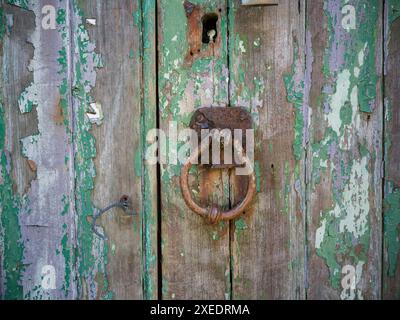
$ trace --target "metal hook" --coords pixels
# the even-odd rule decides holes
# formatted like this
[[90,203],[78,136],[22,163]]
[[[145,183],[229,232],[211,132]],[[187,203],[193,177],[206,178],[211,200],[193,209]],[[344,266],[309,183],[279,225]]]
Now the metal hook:
[[123,195],[118,202],[115,202],[111,204],[105,208],[99,211],[98,212],[98,213],[93,215],[92,226],[92,231],[99,237],[104,240],[107,240],[108,238],[99,233],[96,229],[96,223],[97,219],[101,217],[104,213],[113,208],[116,207],[122,208],[124,212],[129,215],[136,215],[133,213],[128,211],[131,206],[131,203],[129,198],[127,195]]

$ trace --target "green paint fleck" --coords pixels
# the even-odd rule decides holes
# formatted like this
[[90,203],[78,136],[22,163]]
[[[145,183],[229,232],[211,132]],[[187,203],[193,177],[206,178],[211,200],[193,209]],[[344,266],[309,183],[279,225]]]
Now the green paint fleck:
[[259,192],[261,191],[261,172],[260,165],[259,161],[255,161],[255,167],[254,167],[256,179],[256,191]]
[[[95,158],[96,154],[95,140],[91,132],[92,125],[86,115],[88,107],[93,100],[90,94],[93,85],[86,78],[93,76],[94,69],[102,66],[100,56],[92,51],[94,47],[89,40],[89,35],[84,23],[84,15],[77,3],[73,3],[73,13],[77,22],[74,26],[73,35],[73,44],[75,49],[74,58],[73,72],[75,76],[73,86],[73,95],[76,106],[74,139],[76,147],[76,153],[74,161],[75,165],[75,174],[76,184],[75,197],[76,209],[78,217],[77,226],[78,255],[77,259],[79,276],[78,287],[79,291],[82,292],[83,282],[90,292],[87,292],[90,298],[108,299],[113,294],[110,290],[107,278],[105,275],[108,258],[108,244],[100,245],[101,240],[95,238],[91,229],[91,225],[88,218],[92,216],[96,210],[91,199],[91,194],[94,187],[94,179],[96,175],[93,159]],[[97,286],[101,288],[98,292],[96,289]]]
[[298,45],[295,41],[294,51],[294,55],[291,73],[284,76],[284,81],[287,93],[287,101],[293,104],[295,116],[294,125],[294,132],[293,151],[295,160],[299,161],[301,158],[303,153],[304,125],[305,125],[302,107],[303,109],[304,91],[304,80],[295,80],[296,73],[296,69],[301,62],[299,58],[299,50]]
[[28,10],[30,6],[30,1],[28,0],[7,0],[7,3],[13,5],[17,6],[23,9]]
[[142,173],[142,154],[141,149],[137,149],[135,152],[134,161],[134,166],[135,176],[137,177],[141,177]]
[[71,273],[71,259],[72,251],[70,246],[68,243],[68,236],[67,225],[65,224],[64,223],[63,228],[65,233],[61,241],[62,249],[62,253],[64,257],[65,263],[64,262],[65,267],[65,271],[64,282],[62,288],[65,294],[65,297],[69,296],[68,295],[70,283]]
[[242,218],[238,218],[240,219],[235,220],[235,230],[240,231],[247,229],[248,227],[244,219]]
[[398,257],[400,253],[400,189],[393,189],[393,185],[391,182],[387,182],[387,189],[392,190],[391,192],[387,192],[385,197],[384,204],[384,234],[386,242],[388,257],[388,263],[386,272],[389,276],[394,277],[397,269],[397,265]]
[[21,278],[24,268],[22,264],[24,247],[21,241],[21,232],[19,222],[19,210],[21,203],[20,198],[14,194],[13,182],[10,174],[11,170],[10,155],[5,149],[6,129],[4,109],[1,101],[3,96],[0,96],[0,186],[0,245],[3,251],[3,276],[5,281],[4,296],[5,300],[22,299],[23,293],[23,289],[21,285]]
[[[321,182],[321,173],[328,174],[331,178],[332,206],[321,211],[320,227],[317,229],[315,242],[317,255],[324,259],[329,269],[331,286],[337,290],[341,290],[340,281],[342,276],[341,269],[344,264],[363,265],[368,261],[368,255],[371,232],[370,225],[369,187],[371,183],[369,168],[374,157],[365,145],[366,141],[360,140],[357,145],[352,145],[347,137],[358,129],[357,124],[360,118],[359,111],[366,112],[371,112],[374,104],[377,79],[375,70],[376,32],[380,6],[378,1],[374,0],[365,5],[365,1],[356,1],[357,24],[361,25],[354,30],[347,31],[340,27],[341,20],[336,17],[341,16],[340,9],[324,6],[324,13],[328,22],[328,41],[324,56],[324,61],[322,69],[326,85],[318,101],[323,111],[323,115],[328,125],[322,138],[318,138],[318,142],[312,144],[312,189]],[[331,65],[331,61],[338,62],[337,55],[338,50],[344,50],[342,63],[338,66]],[[341,37],[344,32],[348,33],[348,37]]]
[[6,18],[4,12],[4,8],[2,7],[0,7],[0,41],[2,44],[4,36],[6,32]]
[[284,170],[284,183],[282,184],[283,190],[283,206],[281,210],[283,214],[289,214],[289,202],[291,190],[290,177],[291,177],[290,166],[288,161],[285,161]]

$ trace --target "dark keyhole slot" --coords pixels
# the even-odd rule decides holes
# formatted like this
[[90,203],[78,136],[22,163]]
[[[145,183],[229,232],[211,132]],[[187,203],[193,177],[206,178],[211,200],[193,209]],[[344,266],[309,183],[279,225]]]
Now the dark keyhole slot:
[[210,13],[205,15],[204,15],[202,19],[203,30],[202,35],[202,43],[207,44],[208,44],[210,40],[210,36],[209,33],[211,30],[215,30],[215,33],[212,39],[214,43],[217,36],[217,27],[218,15],[214,13]]

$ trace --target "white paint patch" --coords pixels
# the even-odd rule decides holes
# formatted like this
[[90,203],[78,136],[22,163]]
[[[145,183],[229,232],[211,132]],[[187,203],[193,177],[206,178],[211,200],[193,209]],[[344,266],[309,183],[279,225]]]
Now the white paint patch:
[[261,40],[258,36],[258,38],[254,40],[253,45],[258,48],[258,46],[259,48],[261,44]]
[[90,122],[95,124],[100,125],[101,124],[104,117],[103,115],[102,108],[101,104],[96,102],[90,104],[90,112],[85,113],[88,117]]
[[[339,73],[336,83],[336,92],[330,97],[329,104],[330,102],[331,112],[326,117],[329,125],[337,134],[340,139],[340,148],[344,150],[349,150],[352,144],[350,140],[353,135],[351,131],[359,126],[360,118],[358,107],[358,85],[351,86],[350,78],[351,74],[350,70],[346,69]],[[350,100],[352,111],[352,120],[350,124],[345,126],[341,135],[340,130],[342,123],[340,116],[340,109]],[[357,60],[358,66],[355,66],[353,70],[353,74],[357,79],[360,74],[360,68],[364,65],[365,53],[367,46],[366,42],[363,47],[359,52],[357,56]]]
[[360,51],[358,55],[358,63],[360,67],[362,67],[364,63],[365,51],[367,47],[367,41],[364,45],[363,49],[361,50]]
[[37,88],[38,87],[33,84],[32,84],[26,88],[25,89],[21,94],[18,100],[18,105],[21,113],[26,113],[31,111],[32,106],[37,106],[38,104],[38,92]]
[[[365,157],[360,160],[354,160],[348,183],[345,190],[343,192],[343,196],[341,204],[337,203],[333,209],[327,214],[340,219],[339,224],[339,233],[347,232],[351,233],[356,240],[360,239],[368,230],[369,203],[368,199],[369,189],[369,173],[367,167],[368,159]],[[321,225],[316,232],[316,248],[320,248],[322,242],[326,232],[325,220],[322,220]]]
[[238,47],[241,53],[245,53],[246,51],[245,46],[244,48],[244,43],[241,39],[239,42],[239,46]]
[[355,159],[353,163],[349,181],[343,194],[343,213],[345,214],[344,218],[340,222],[339,230],[342,232],[346,231],[352,233],[355,238],[358,239],[368,231],[368,217],[370,208],[369,205],[369,172],[367,168],[367,156],[358,161]]
[[92,18],[87,18],[86,21],[87,24],[94,26],[96,26],[96,19]]
[[22,147],[22,154],[29,159],[34,161],[38,161],[37,152],[38,146],[38,142],[40,138],[40,134],[37,134],[20,139],[20,140]]
[[335,93],[331,97],[330,102],[331,112],[325,116],[327,120],[330,127],[336,132],[339,137],[340,135],[341,120],[340,117],[340,110],[347,100],[348,101],[350,85],[350,78],[351,74],[349,70],[346,69],[339,73],[338,78],[336,84],[336,89]]
[[318,249],[320,248],[323,241],[324,236],[326,227],[326,221],[325,219],[321,221],[321,226],[316,230],[315,243],[315,248]]

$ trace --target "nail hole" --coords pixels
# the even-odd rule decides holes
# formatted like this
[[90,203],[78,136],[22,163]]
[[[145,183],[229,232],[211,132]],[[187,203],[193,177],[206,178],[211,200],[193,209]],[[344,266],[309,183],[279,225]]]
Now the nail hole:
[[274,169],[274,164],[271,164],[271,169]]
[[202,19],[203,30],[202,35],[202,42],[206,44],[210,43],[210,38],[212,38],[213,43],[217,37],[217,27],[218,15],[215,13],[210,13],[205,15],[204,15]]
[[193,52],[191,51],[190,50],[190,55],[193,56]]

